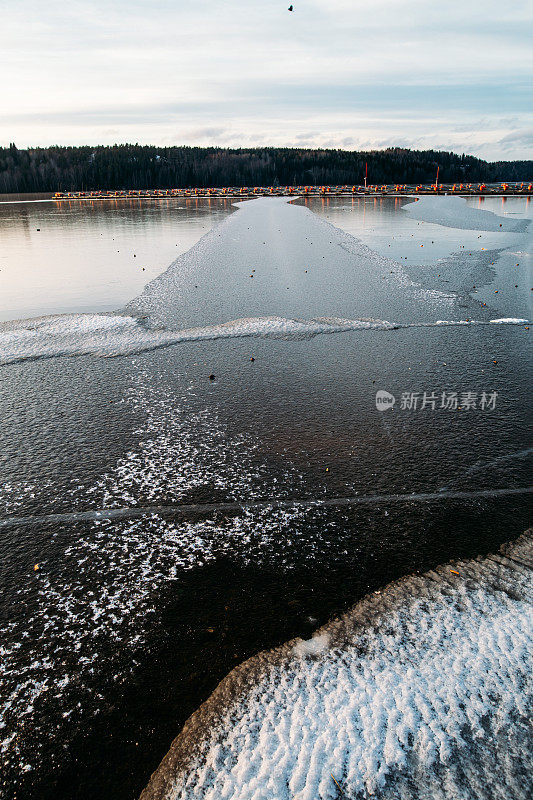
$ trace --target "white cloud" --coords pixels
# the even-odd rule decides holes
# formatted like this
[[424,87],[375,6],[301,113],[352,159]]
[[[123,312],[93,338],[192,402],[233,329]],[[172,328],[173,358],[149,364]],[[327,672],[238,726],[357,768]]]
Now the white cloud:
[[444,5],[421,0],[300,0],[291,14],[282,0],[107,0],[73,0],[66,5],[58,0],[0,0],[2,27],[0,34],[1,105],[0,143],[36,144],[128,141],[238,144],[237,133],[244,143],[307,144],[335,142],[336,146],[355,147],[366,141],[421,141],[427,147],[438,141],[486,155],[525,156],[526,141],[505,139],[514,128],[533,123],[527,92],[533,70],[533,52],[526,33],[533,19],[532,4],[517,0],[505,7],[493,0],[448,0]]

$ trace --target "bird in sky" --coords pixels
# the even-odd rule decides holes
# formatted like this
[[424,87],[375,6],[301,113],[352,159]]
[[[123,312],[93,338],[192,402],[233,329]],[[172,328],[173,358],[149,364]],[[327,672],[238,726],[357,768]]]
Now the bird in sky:
[[291,5],[288,7],[288,11],[293,12],[294,10],[293,5]]

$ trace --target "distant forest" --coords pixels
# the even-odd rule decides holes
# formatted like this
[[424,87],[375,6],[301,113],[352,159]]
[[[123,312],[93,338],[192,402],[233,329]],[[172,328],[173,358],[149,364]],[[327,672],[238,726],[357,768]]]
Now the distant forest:
[[25,193],[108,189],[113,190],[131,189],[308,185],[344,185],[363,184],[366,162],[368,162],[368,185],[391,183],[433,183],[439,166],[439,181],[445,183],[462,182],[533,181],[533,161],[509,161],[489,162],[470,156],[438,151],[416,151],[400,148],[363,152],[329,149],[255,148],[235,149],[188,147],[164,147],[132,145],[61,147],[18,149],[14,143],[6,148],[0,148],[0,193]]

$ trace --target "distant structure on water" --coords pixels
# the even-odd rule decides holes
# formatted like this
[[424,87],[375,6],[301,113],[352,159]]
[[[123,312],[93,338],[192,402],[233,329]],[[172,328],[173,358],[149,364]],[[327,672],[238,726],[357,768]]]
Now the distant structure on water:
[[59,192],[54,193],[53,199],[61,200],[110,199],[163,198],[180,197],[184,198],[207,197],[302,196],[328,197],[337,196],[401,196],[424,195],[494,196],[522,196],[531,197],[533,190],[533,182],[523,182],[488,184],[474,184],[468,183],[438,184],[438,169],[435,183],[414,185],[402,184],[367,185],[367,178],[365,173],[365,185],[321,186],[292,186],[188,188],[131,190],[106,190]]

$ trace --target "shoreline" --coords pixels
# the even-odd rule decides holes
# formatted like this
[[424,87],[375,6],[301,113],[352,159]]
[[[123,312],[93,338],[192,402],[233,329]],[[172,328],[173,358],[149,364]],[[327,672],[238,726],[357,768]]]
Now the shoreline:
[[20,194],[12,195],[13,199],[4,199],[10,196],[0,194],[0,205],[23,203],[108,200],[159,200],[178,199],[182,200],[215,199],[249,199],[261,197],[285,197],[296,199],[308,197],[328,199],[333,197],[408,198],[423,196],[455,196],[464,198],[473,197],[483,198],[488,197],[523,197],[529,199],[533,196],[533,188],[530,183],[526,189],[517,187],[476,189],[456,189],[450,185],[436,188],[430,185],[394,190],[388,187],[382,187],[366,190],[362,187],[353,187],[352,191],[344,187],[340,188],[320,186],[314,187],[282,187],[278,189],[261,187],[238,189],[234,187],[183,189],[117,190],[85,192],[84,191],[47,193],[28,193],[27,198]]

